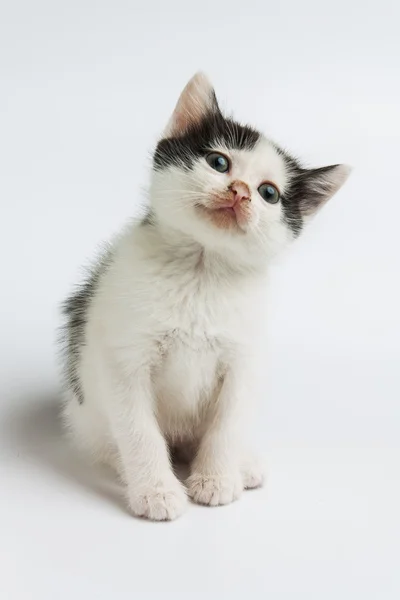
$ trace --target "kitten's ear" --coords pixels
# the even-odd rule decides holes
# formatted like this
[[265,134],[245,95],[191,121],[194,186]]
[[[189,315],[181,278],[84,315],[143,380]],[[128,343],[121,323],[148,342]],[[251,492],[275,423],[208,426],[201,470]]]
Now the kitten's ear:
[[302,215],[307,216],[311,216],[331,198],[344,184],[351,172],[351,167],[343,164],[339,164],[320,168],[308,170],[303,170],[299,176],[298,183],[300,184],[302,191],[299,202]]
[[200,122],[202,118],[211,112],[220,113],[214,90],[209,80],[203,73],[200,72],[195,74],[185,87],[180,96],[174,111],[164,132],[164,137],[173,137],[182,135],[192,126]]

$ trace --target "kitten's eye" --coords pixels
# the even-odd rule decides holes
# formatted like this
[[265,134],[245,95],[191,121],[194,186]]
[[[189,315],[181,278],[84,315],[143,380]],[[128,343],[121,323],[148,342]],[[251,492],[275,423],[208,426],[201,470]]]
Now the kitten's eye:
[[272,204],[276,204],[279,200],[280,196],[279,192],[275,186],[274,186],[270,183],[263,183],[258,189],[258,191],[263,199],[267,202]]
[[206,160],[209,165],[215,170],[221,173],[224,173],[228,171],[230,167],[230,163],[229,159],[222,154],[215,152],[211,152],[206,156]]

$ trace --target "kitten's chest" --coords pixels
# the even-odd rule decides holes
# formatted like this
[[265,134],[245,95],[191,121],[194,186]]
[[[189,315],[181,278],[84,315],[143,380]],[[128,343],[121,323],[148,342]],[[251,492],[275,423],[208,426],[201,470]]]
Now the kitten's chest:
[[162,333],[159,337],[159,353],[160,359],[156,372],[156,380],[159,393],[167,403],[169,413],[192,411],[201,403],[211,398],[229,363],[229,358],[240,338],[237,326],[241,320],[237,318],[238,309],[232,302],[228,303],[217,294],[202,290],[199,285],[196,292],[180,289],[169,306],[167,318],[160,324]]
[[229,340],[235,338],[242,330],[242,326],[249,316],[248,303],[244,295],[235,290],[230,290],[216,284],[212,285],[194,277],[176,284],[173,289],[166,290],[163,297],[162,318],[159,325],[164,332],[167,339],[185,347],[189,350],[199,351],[202,349],[215,350]]
[[188,423],[197,419],[201,411],[201,407],[207,406],[214,396],[220,381],[226,369],[226,346],[223,340],[205,331],[197,331],[198,323],[193,327],[188,329],[176,328],[169,331],[161,338],[159,347],[161,360],[159,361],[154,373],[156,394],[159,399],[159,414],[163,424],[163,429],[171,434],[176,429],[177,425],[182,418],[189,419]]
[[231,310],[223,310],[214,297],[208,298],[200,293],[187,295],[181,290],[175,301],[171,306],[165,320],[160,324],[162,332],[159,338],[159,351],[161,355],[164,374],[167,373],[172,374],[171,381],[178,381],[189,380],[193,382],[197,378],[210,380],[217,371],[226,354],[236,338],[234,320],[231,315]]

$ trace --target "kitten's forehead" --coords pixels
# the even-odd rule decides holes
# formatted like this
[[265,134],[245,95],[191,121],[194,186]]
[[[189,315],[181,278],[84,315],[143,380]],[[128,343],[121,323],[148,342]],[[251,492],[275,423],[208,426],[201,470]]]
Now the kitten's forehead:
[[252,149],[239,149],[230,147],[222,141],[216,144],[216,150],[219,150],[232,158],[234,174],[235,178],[244,179],[250,179],[249,183],[253,183],[267,181],[274,183],[283,193],[289,182],[289,174],[286,161],[282,155],[270,141],[262,135]]

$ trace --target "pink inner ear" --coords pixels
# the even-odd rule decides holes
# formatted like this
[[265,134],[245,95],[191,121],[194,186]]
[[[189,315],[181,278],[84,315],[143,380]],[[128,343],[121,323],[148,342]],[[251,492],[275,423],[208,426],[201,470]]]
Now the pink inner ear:
[[189,130],[190,125],[195,123],[199,121],[202,115],[197,115],[195,111],[190,112],[190,105],[187,109],[185,105],[176,108],[173,115],[174,121],[174,128],[175,134],[184,133],[188,128]]
[[215,105],[215,99],[213,87],[205,75],[201,73],[197,73],[188,83],[182,92],[170,120],[164,133],[166,137],[181,135],[189,128],[200,121]]

